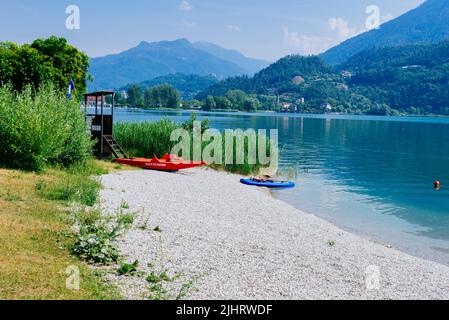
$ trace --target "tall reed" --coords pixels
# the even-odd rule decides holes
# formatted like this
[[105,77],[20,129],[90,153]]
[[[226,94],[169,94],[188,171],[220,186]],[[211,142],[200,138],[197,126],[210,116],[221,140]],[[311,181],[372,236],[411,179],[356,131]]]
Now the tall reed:
[[[122,146],[129,155],[133,157],[153,157],[154,155],[161,157],[165,154],[170,152],[177,143],[170,140],[171,133],[176,129],[182,128],[188,131],[192,134],[193,127],[193,123],[196,119],[194,117],[184,123],[178,124],[170,120],[165,119],[155,122],[129,123],[119,123],[115,125],[114,134],[118,143]],[[225,155],[224,151],[222,164],[211,164],[213,168],[235,173],[248,174],[257,173],[261,168],[269,166],[259,162],[259,157],[256,164],[250,164],[248,154],[248,141],[246,137],[244,141],[245,145],[243,159],[244,157],[244,164],[236,164],[236,138],[234,138],[233,145],[233,150],[234,160],[232,164],[225,164]],[[202,122],[201,132],[203,132],[208,129],[208,122]],[[267,149],[269,155],[273,150],[270,145],[269,139],[267,139]],[[208,142],[202,142],[202,151],[208,144]],[[193,155],[193,138],[191,141],[191,155]],[[226,147],[223,134],[223,151]],[[257,137],[257,144],[260,142]]]
[[157,122],[129,123],[116,123],[114,131],[114,135],[118,143],[126,150],[129,155],[137,157],[152,157],[155,155],[161,158],[165,153],[169,153],[175,144],[175,142],[170,142],[170,135],[176,128],[177,130],[181,126],[167,119],[164,119]]

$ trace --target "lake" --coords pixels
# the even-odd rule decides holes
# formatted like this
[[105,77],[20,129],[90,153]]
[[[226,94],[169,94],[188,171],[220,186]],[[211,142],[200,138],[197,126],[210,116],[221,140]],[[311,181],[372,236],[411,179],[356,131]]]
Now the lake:
[[[375,241],[400,249],[414,255],[438,261],[449,265],[449,118],[389,117],[318,115],[290,115],[266,113],[255,114],[237,113],[209,113],[197,112],[199,119],[208,119],[211,127],[218,129],[278,129],[281,152],[280,168],[287,176],[293,174],[298,186],[294,189],[273,192],[274,196],[306,212],[312,213],[334,223],[345,230],[356,232]],[[186,121],[190,116],[190,112],[129,110],[119,109],[116,114],[116,121],[127,122],[150,121],[167,118],[177,121]],[[435,191],[432,184],[436,180],[441,181],[441,191]]]

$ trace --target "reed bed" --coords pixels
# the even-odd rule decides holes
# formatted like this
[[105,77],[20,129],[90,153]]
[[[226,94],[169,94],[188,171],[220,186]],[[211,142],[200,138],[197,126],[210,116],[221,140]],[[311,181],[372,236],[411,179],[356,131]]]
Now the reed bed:
[[[182,128],[188,130],[192,136],[193,125],[192,124],[195,119],[194,117],[187,122],[180,124],[174,122],[168,119],[163,119],[157,122],[123,123],[116,124],[114,134],[118,142],[131,157],[145,157],[150,158],[155,155],[161,157],[170,152],[177,143],[176,141],[170,141],[171,134],[174,130]],[[246,137],[244,141],[245,146],[244,151],[244,164],[236,164],[236,147],[237,141],[234,137],[233,146],[233,150],[234,160],[232,164],[225,164],[225,153],[223,152],[222,163],[209,165],[215,169],[234,173],[238,173],[247,175],[259,172],[261,168],[269,166],[260,163],[258,160],[256,164],[250,164],[248,158],[248,140]],[[208,123],[203,121],[201,130],[204,131],[208,129]],[[269,140],[266,140],[268,153],[272,151]],[[208,144],[208,142],[202,142],[202,151]],[[223,138],[223,144],[222,149],[226,150],[225,139]],[[191,156],[194,153],[192,148]],[[259,143],[259,139],[257,139],[257,144]],[[193,147],[193,141],[190,145]]]

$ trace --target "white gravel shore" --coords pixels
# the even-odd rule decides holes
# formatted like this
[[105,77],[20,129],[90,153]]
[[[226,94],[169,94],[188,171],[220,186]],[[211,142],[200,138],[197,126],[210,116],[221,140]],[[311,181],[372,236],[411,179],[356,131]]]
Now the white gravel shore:
[[[176,174],[151,171],[126,171],[103,176],[102,206],[111,213],[117,210],[123,201],[128,202],[130,212],[140,212],[134,227],[121,239],[120,248],[127,261],[139,260],[141,269],[147,274],[154,269],[181,273],[180,279],[167,285],[175,297],[181,286],[193,279],[199,279],[195,284],[196,289],[189,292],[188,299],[411,299],[449,299],[449,267],[408,255],[347,232],[317,217],[300,211],[285,203],[275,199],[265,190],[241,185],[238,176],[205,169],[196,169]],[[148,297],[148,284],[143,277],[123,277],[108,275],[109,279],[116,283],[130,300]],[[376,282],[377,270],[380,274],[378,289]],[[158,225],[162,232],[153,231]]]

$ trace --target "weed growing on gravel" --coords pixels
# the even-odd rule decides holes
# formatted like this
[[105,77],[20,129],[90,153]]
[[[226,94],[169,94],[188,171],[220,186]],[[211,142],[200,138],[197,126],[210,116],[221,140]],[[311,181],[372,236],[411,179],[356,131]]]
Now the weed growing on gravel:
[[148,230],[149,218],[146,219],[140,224],[138,228],[143,231]]
[[72,251],[73,254],[83,260],[92,263],[107,265],[117,262],[120,259],[119,250],[115,242],[117,235],[114,230],[110,230],[107,225],[101,224],[89,224],[81,226],[79,234],[77,236],[77,241],[73,244]]
[[117,215],[116,219],[118,223],[126,228],[130,228],[133,224],[135,219],[135,213],[126,213],[121,210],[119,210],[119,212]]
[[101,214],[98,213],[91,216],[87,215],[84,219],[82,214],[78,214],[78,223],[80,226],[80,231],[76,236],[77,238],[72,247],[72,253],[79,258],[88,262],[105,265],[109,265],[118,261],[120,257],[119,250],[116,241],[119,236],[130,227],[134,220],[134,216],[131,214],[122,214],[120,211],[115,218],[101,218]]
[[126,263],[122,263],[118,269],[117,271],[119,275],[126,276],[130,275],[134,275],[137,273],[137,269],[139,264],[139,262],[137,259],[134,263],[130,264]]
[[172,260],[167,258],[164,252],[162,235],[159,238],[159,247],[157,251],[156,264],[150,263],[147,266],[152,270],[145,279],[149,285],[149,293],[148,298],[151,300],[179,300],[186,299],[193,290],[195,290],[195,286],[197,283],[205,274],[201,274],[192,276],[184,273],[185,272],[171,272],[172,267],[167,267],[166,262]]
[[149,215],[145,215],[145,208],[142,207],[141,209],[136,212],[135,213],[135,217],[137,221],[136,224],[137,224],[137,228],[143,231],[148,230],[149,226],[150,217]]
[[124,200],[123,199],[120,205],[120,208],[125,209],[129,209],[130,207],[128,203]]
[[332,240],[330,240],[326,243],[331,247],[334,247],[336,245],[336,241]]
[[202,278],[206,275],[204,274],[200,274],[187,281],[182,285],[180,290],[177,296],[176,295],[176,300],[182,300],[187,299],[192,290],[196,290],[195,287],[196,283]]
[[168,275],[168,270],[163,270],[160,274],[153,271],[146,277],[146,281],[150,284],[149,291],[150,289],[150,300],[170,300],[171,296],[168,290],[165,288],[164,283],[169,282],[173,282],[175,278],[173,278]]

